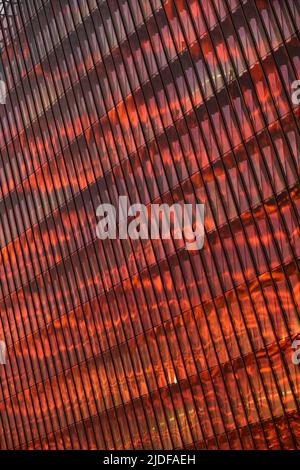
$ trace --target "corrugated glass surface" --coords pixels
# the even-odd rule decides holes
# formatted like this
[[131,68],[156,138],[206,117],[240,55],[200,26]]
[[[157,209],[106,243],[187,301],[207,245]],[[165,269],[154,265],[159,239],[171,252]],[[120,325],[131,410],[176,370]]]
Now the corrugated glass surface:
[[[292,360],[292,343],[300,334],[300,249],[299,230],[300,208],[300,168],[299,105],[292,102],[292,83],[300,79],[299,43],[300,5],[298,0],[34,0],[2,3],[0,72],[7,88],[6,104],[0,106],[0,337],[7,345],[6,365],[0,365],[0,448],[7,449],[300,449],[300,372]],[[101,203],[115,204],[119,195],[127,195],[131,203],[205,203],[205,240],[203,250],[188,252],[180,240],[98,240],[95,234],[97,206]]]

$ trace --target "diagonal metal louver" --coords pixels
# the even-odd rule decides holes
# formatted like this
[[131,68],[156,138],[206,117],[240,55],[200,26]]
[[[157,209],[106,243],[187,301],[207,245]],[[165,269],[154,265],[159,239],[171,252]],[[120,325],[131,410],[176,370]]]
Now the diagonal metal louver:
[[2,35],[4,30],[5,31],[6,31],[8,27],[8,23],[11,22],[11,19],[15,14],[16,9],[22,4],[22,0],[0,0],[0,19],[2,28]]
[[[16,9],[17,5],[19,6],[22,3],[15,0],[1,0],[0,3],[0,52],[4,45],[5,38],[7,37],[8,32],[8,28],[11,27],[12,22],[11,21]],[[0,66],[0,105],[6,104],[6,84],[3,72]]]
[[[0,2],[2,38],[0,64],[8,98],[0,116],[0,341],[5,342],[5,364],[0,364],[0,449],[300,449],[300,373],[295,346],[300,334],[300,184],[299,106],[292,97],[296,81],[300,79],[299,43],[300,31],[300,2],[296,0],[77,0],[30,0],[21,3]],[[116,204],[119,195],[127,196],[131,204],[172,203],[205,204],[205,238],[203,250],[188,252],[178,238],[150,240],[99,240],[96,236],[96,209],[100,203]]]

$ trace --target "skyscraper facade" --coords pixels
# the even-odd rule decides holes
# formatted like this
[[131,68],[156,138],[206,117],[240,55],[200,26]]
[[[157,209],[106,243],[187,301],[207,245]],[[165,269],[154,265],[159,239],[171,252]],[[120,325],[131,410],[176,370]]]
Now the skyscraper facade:
[[[0,334],[5,358],[0,366],[0,449],[300,449],[300,373],[297,350],[300,346],[300,244],[299,233],[300,205],[300,115],[299,0],[21,0],[0,2],[0,79],[5,85],[5,99],[0,106]],[[205,244],[200,250],[188,251],[172,230],[172,238],[99,240],[96,235],[98,204],[117,205],[119,196],[126,196],[131,204],[205,204]]]

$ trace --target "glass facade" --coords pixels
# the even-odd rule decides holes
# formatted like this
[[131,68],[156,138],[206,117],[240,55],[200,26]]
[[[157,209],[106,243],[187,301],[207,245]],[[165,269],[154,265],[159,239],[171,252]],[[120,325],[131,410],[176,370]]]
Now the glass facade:
[[[292,362],[294,340],[300,337],[300,184],[299,104],[292,102],[293,83],[300,78],[300,1],[292,0],[22,0],[1,3],[0,73],[7,86],[6,104],[0,106],[0,337],[6,343],[6,365],[0,365],[0,448],[10,449],[300,449],[300,368]],[[205,242],[202,251],[185,251],[183,240],[100,240],[96,238],[96,207],[101,203],[117,204],[118,195],[127,195],[131,203],[205,203]]]

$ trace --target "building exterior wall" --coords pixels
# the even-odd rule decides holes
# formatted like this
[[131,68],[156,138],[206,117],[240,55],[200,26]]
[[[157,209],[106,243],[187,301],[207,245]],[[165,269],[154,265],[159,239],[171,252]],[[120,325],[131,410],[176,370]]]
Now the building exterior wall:
[[[300,449],[300,376],[295,349],[300,331],[300,276],[299,267],[300,171],[299,104],[295,93],[300,75],[299,44],[300,8],[299,0],[28,0],[5,6],[1,24],[1,78],[6,84],[5,102],[0,107],[0,339],[5,345],[5,360],[0,366],[0,448],[5,449]],[[205,242],[201,251],[187,252],[183,240],[101,240],[96,238],[96,209],[100,203],[117,204],[119,195],[128,196],[130,203],[200,203],[205,205]]]

